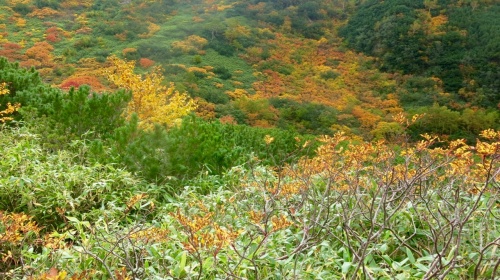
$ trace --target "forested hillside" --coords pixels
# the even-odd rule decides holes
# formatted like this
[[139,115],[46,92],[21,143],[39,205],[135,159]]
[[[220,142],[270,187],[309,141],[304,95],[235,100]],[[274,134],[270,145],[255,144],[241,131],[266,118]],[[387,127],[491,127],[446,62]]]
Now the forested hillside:
[[[339,1],[165,1],[52,1],[3,0],[0,18],[0,55],[19,62],[23,67],[35,67],[45,81],[66,90],[86,84],[96,92],[115,88],[101,71],[111,65],[107,59],[111,54],[137,63],[137,72],[143,73],[161,65],[166,82],[173,82],[180,92],[186,92],[198,101],[197,114],[205,119],[219,118],[224,122],[291,129],[301,133],[330,134],[340,130],[359,135],[366,139],[379,138],[395,129],[401,129],[391,120],[394,114],[403,111],[427,115],[411,129],[415,137],[424,132],[446,135],[452,139],[463,138],[474,139],[482,129],[499,126],[499,34],[498,4],[493,1]],[[435,124],[434,119],[446,120],[444,125]]]
[[[500,73],[499,69],[500,51],[500,21],[498,17],[500,6],[494,1],[426,1],[402,1],[385,2],[375,1],[366,1],[356,12],[341,32],[352,47],[369,55],[381,58],[380,68],[385,71],[396,71],[417,76],[434,76],[440,79],[445,90],[451,94],[456,107],[469,106],[498,107],[500,99]],[[418,95],[409,100],[402,100],[409,106],[413,105],[413,101],[428,105],[432,104],[433,100],[418,92]]]
[[0,0],[0,227],[0,279],[366,279],[496,279],[500,273],[500,204],[500,64],[500,5],[493,1],[416,1],[284,0],[274,1],[192,0],[110,1],[98,0]]

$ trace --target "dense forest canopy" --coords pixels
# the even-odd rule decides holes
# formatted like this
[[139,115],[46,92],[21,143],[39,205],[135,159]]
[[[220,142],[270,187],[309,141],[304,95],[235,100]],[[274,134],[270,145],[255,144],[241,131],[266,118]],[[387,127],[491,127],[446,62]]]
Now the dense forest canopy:
[[499,87],[500,22],[498,18],[500,6],[493,1],[472,1],[469,6],[461,1],[402,1],[367,1],[361,5],[340,33],[347,39],[349,45],[367,54],[379,57],[381,61],[380,68],[386,71],[400,71],[406,74],[426,76],[435,76],[441,79],[445,90],[454,94],[457,102],[486,107],[497,107],[500,100]]
[[499,274],[500,198],[500,4],[493,0],[383,0],[257,0],[247,1],[225,0],[0,0],[0,217],[0,279],[221,279],[496,279]]

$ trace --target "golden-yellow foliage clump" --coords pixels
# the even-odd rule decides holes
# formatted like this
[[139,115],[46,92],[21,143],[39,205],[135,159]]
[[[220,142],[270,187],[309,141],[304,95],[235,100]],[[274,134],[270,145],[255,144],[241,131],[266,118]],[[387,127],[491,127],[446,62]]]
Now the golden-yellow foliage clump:
[[187,115],[197,107],[196,104],[187,94],[178,92],[172,82],[168,87],[162,84],[164,79],[159,68],[154,68],[152,72],[144,75],[134,74],[135,61],[125,61],[113,56],[108,59],[112,66],[105,71],[108,79],[118,87],[131,91],[133,96],[126,110],[126,114],[129,118],[135,112],[140,119],[139,126],[145,129],[151,129],[155,123],[161,124],[169,127],[179,123],[181,118]]
[[17,5],[18,4],[23,4],[27,5],[31,4],[32,1],[30,0],[10,0],[9,2],[8,0],[8,5],[13,6]]
[[48,7],[44,7],[40,9],[36,9],[32,12],[27,15],[29,17],[35,17],[40,19],[44,19],[48,17],[55,17],[60,15],[60,12],[57,11]]
[[0,224],[3,228],[3,232],[0,232],[0,244],[7,243],[11,243],[17,245],[21,243],[25,235],[30,232],[37,234],[39,233],[40,229],[31,219],[31,217],[25,214],[0,212]]
[[208,40],[202,37],[196,35],[192,35],[181,41],[176,41],[172,43],[172,47],[176,50],[178,50],[184,53],[202,53],[203,48],[208,44]]
[[[20,107],[20,104],[17,103],[13,105],[11,103],[7,103],[7,108],[5,109],[0,111],[0,123],[3,123],[7,121],[12,120],[12,118],[7,116],[17,111]],[[9,90],[7,89],[7,85],[4,81],[4,83],[0,83],[0,96],[3,95],[9,94]]]
[[[197,214],[190,214],[184,213],[179,209],[170,215],[181,225],[181,230],[185,233],[186,241],[181,243],[185,250],[192,254],[198,254],[202,251],[209,251],[216,258],[220,251],[230,247],[244,230],[236,230],[229,226],[220,226],[216,221],[216,214],[204,206],[200,200],[198,203],[191,205],[192,209],[197,209],[199,210]],[[224,214],[225,210],[223,204],[218,210],[218,214]],[[276,226],[281,226],[283,222],[282,223]]]
[[158,25],[153,23],[149,23],[148,30],[148,32],[141,34],[139,34],[139,37],[144,39],[145,38],[149,38],[151,37],[161,29],[162,28]]

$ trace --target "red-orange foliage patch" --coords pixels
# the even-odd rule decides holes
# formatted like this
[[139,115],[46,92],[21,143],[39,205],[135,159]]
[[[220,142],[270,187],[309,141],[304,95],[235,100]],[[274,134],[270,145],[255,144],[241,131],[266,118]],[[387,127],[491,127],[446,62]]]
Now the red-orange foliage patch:
[[140,66],[143,68],[147,68],[152,67],[155,63],[156,62],[152,60],[147,58],[141,58],[139,61]]
[[22,46],[16,43],[8,42],[1,44],[0,52],[0,56],[3,56],[7,58],[11,61],[19,61],[24,59],[24,55],[19,52],[22,50]]
[[105,87],[96,77],[92,76],[73,76],[64,80],[59,86],[59,88],[67,90],[73,87],[77,88],[83,85],[87,85],[91,87],[94,91],[100,91],[105,89]]
[[47,41],[52,43],[57,42],[61,40],[60,35],[60,29],[56,27],[53,26],[53,27],[48,28],[45,33]]
[[51,52],[54,50],[53,46],[48,43],[44,41],[35,43],[32,47],[26,50],[25,54],[29,59],[20,63],[21,66],[25,67],[29,67],[33,66],[36,68],[52,68],[54,65],[53,60],[53,56]]

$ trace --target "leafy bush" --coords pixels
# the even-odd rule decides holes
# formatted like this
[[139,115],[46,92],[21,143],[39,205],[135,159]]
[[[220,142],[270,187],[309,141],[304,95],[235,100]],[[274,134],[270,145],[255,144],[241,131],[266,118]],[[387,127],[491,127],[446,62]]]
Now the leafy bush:
[[332,70],[328,70],[326,71],[321,73],[320,76],[320,77],[325,80],[334,79],[341,75],[336,72]]
[[5,59],[0,58],[0,72],[10,93],[9,95],[0,95],[0,103],[22,104],[21,114],[17,115],[17,119],[23,119],[34,132],[43,136],[43,147],[56,150],[66,147],[71,140],[77,140],[83,137],[87,139],[105,139],[113,135],[115,129],[123,125],[125,120],[122,116],[123,111],[130,99],[130,94],[123,91],[118,91],[114,93],[100,93],[90,92],[90,87],[73,88],[67,93],[59,89],[48,86],[42,82],[37,72],[19,68],[17,64],[8,63]]
[[461,112],[452,110],[444,106],[435,105],[431,107],[423,107],[413,111],[424,116],[409,127],[409,131],[414,139],[418,139],[419,135],[426,133],[431,134],[439,135],[444,137],[448,140],[465,139],[470,143],[475,143],[476,137],[483,130],[492,128],[496,129],[500,128],[500,116],[497,111],[477,110],[467,109]]
[[198,90],[200,91],[195,94],[201,97],[207,101],[211,103],[218,104],[227,104],[230,100],[229,96],[220,90],[218,89],[213,89],[213,87],[209,87],[211,88],[203,89],[205,88]]
[[62,151],[51,153],[42,148],[42,141],[38,135],[34,134],[27,128],[0,129],[0,147],[4,154],[0,162],[0,210],[17,213],[24,213],[31,216],[48,231],[63,228],[67,216],[77,217],[92,220],[100,216],[100,209],[105,209],[111,205],[126,202],[134,192],[143,190],[143,184],[124,170],[117,168],[112,165],[90,164],[82,163],[89,147],[83,142],[72,142],[71,144],[76,152]]
[[[222,124],[218,122],[209,122],[193,117],[184,120],[180,126],[174,127],[167,131],[158,125],[153,132],[139,131],[133,121],[126,126],[118,130],[115,138],[117,142],[116,147],[121,160],[130,171],[139,173],[152,182],[163,182],[169,178],[188,179],[194,177],[202,171],[206,171],[210,174],[222,174],[234,166],[246,163],[251,157],[256,156],[262,160],[263,164],[270,165],[293,160],[292,156],[298,144],[294,133],[273,129],[263,129],[244,126]],[[277,139],[270,147],[266,146],[263,140],[266,134]]]
[[335,109],[320,104],[308,103],[299,103],[293,100],[278,98],[270,98],[270,104],[280,111],[280,118],[278,121],[278,127],[285,129],[291,129],[303,133],[332,134],[331,128],[333,124],[337,123],[337,117],[338,113]]
[[[35,95],[29,91],[24,91],[18,92],[15,100],[24,105],[23,111],[24,117],[37,119],[39,117],[46,116],[43,119],[45,123],[39,125],[49,130],[39,132],[41,133],[48,133],[53,130],[69,139],[75,139],[85,134],[89,137],[94,138],[105,138],[111,136],[114,129],[124,124],[124,119],[121,115],[127,103],[130,99],[130,94],[120,91],[112,94],[108,93],[99,94],[91,93],[89,87],[81,87],[78,89],[71,88],[69,93],[65,93],[60,90],[47,88]],[[34,122],[37,120],[30,120]]]
[[81,51],[84,49],[88,49],[93,47],[97,45],[98,42],[96,38],[91,36],[85,36],[80,39],[77,40],[73,45],[73,47],[77,50]]
[[41,8],[48,7],[54,9],[58,9],[61,1],[59,0],[35,0],[34,3],[37,8]]
[[[159,42],[145,41],[147,42],[142,42],[138,45],[137,50],[138,54],[142,57],[147,57],[159,62],[166,61],[167,59],[172,57],[172,52],[171,48],[167,45],[163,43]],[[169,67],[168,65],[166,69]]]
[[218,66],[213,69],[213,72],[218,75],[218,77],[224,80],[230,79],[232,76],[232,75],[228,69],[226,67],[222,66]]
[[260,71],[262,71],[268,69],[275,71],[284,75],[290,75],[294,70],[294,66],[290,64],[286,64],[280,61],[273,59],[275,60],[265,61],[260,63],[258,67]]
[[20,68],[18,63],[10,63],[5,57],[0,57],[0,75],[2,78],[2,82],[6,83],[9,91],[10,95],[2,97],[4,98],[12,98],[16,96],[17,91],[24,90],[36,90],[37,87],[42,85],[42,81],[39,74],[36,70],[32,69],[28,69]]
[[[481,134],[487,139],[473,148],[458,140],[442,150],[430,148],[438,138],[428,136],[416,147],[394,149],[382,143],[355,143],[341,134],[323,138],[324,145],[319,148],[316,156],[285,167],[278,172],[258,165],[246,170],[239,167],[233,169],[241,183],[232,190],[202,197],[189,194],[189,208],[180,203],[178,212],[172,214],[184,234],[181,242],[196,265],[196,269],[187,270],[192,276],[229,275],[257,279],[270,279],[278,276],[311,277],[329,279],[369,277],[430,278],[436,277],[473,278],[490,278],[496,273],[495,263],[500,259],[494,254],[500,228],[499,209],[495,206],[500,185],[493,178],[499,174],[498,149],[500,133],[490,130]],[[489,167],[485,168],[482,162],[473,159],[481,155]],[[205,260],[210,256],[218,260],[213,262]]]
[[229,57],[234,55],[236,52],[236,48],[233,46],[228,42],[224,40],[215,38],[217,39],[209,40],[209,44],[206,46],[214,50],[221,55]]
[[24,16],[25,16],[29,13],[32,12],[33,8],[29,5],[25,3],[16,3],[12,9],[16,12]]

